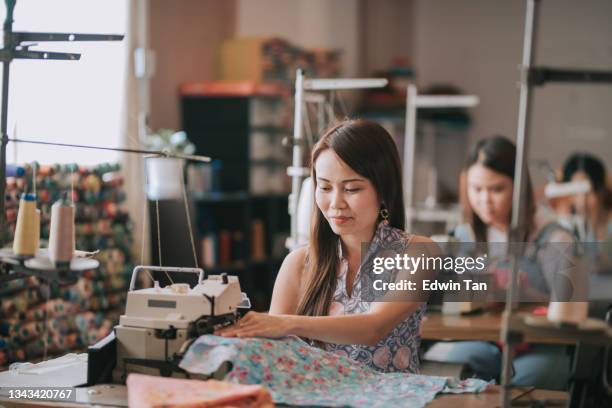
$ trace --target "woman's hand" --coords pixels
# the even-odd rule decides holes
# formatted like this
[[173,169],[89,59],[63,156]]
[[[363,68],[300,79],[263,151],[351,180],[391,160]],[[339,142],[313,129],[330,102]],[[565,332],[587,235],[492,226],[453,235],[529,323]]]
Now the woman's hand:
[[272,315],[265,313],[251,312],[246,314],[243,318],[233,325],[222,329],[215,332],[216,335],[227,337],[256,337],[279,338],[291,334],[289,328],[289,320],[292,316],[282,315]]

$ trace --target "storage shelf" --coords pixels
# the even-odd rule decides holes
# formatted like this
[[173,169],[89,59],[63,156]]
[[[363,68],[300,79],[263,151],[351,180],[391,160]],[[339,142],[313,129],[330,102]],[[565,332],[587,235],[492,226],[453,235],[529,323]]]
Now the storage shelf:
[[203,268],[207,274],[219,274],[225,272],[230,273],[242,271],[255,267],[259,267],[264,266],[268,267],[273,264],[276,264],[283,261],[285,257],[273,257],[264,260],[244,262],[237,262],[225,265],[220,265],[212,267],[203,267]]
[[221,203],[226,202],[235,202],[253,200],[278,199],[288,198],[289,192],[277,193],[251,193],[243,191],[239,191],[235,192],[205,192],[207,193],[193,192],[188,194],[197,202]]
[[240,201],[246,201],[249,197],[249,193],[244,191],[238,191],[236,192],[205,192],[207,193],[194,192],[190,193],[191,197],[200,202],[217,202]]
[[[250,296],[254,310],[266,310],[269,304],[276,274],[283,257],[272,257],[271,253],[278,253],[280,240],[289,233],[288,192],[280,191],[286,176],[286,166],[290,156],[289,149],[280,151],[280,139],[293,133],[286,123],[288,106],[282,94],[262,92],[262,88],[246,83],[236,83],[228,87],[226,83],[195,83],[183,88],[181,103],[182,126],[196,147],[196,154],[205,154],[222,163],[217,175],[217,192],[191,193],[190,198],[195,201],[192,220],[201,259],[213,267],[203,269],[209,274],[225,273],[239,275],[241,288]],[[163,259],[174,262],[182,262],[190,255],[183,241],[175,240]],[[176,222],[169,222],[160,234],[179,236],[181,225]],[[170,217],[181,210],[177,205],[166,210]],[[260,260],[248,259],[253,255],[265,255]],[[222,259],[228,264],[219,265]],[[262,99],[262,93],[270,97]]]
[[289,166],[289,163],[280,159],[273,158],[269,158],[267,159],[251,159],[249,160],[249,164],[253,166],[260,166],[279,167],[283,167],[285,168]]
[[293,129],[291,129],[286,127],[273,125],[256,125],[254,126],[250,126],[249,129],[253,132],[263,132],[271,134],[281,134],[285,135],[293,133]]

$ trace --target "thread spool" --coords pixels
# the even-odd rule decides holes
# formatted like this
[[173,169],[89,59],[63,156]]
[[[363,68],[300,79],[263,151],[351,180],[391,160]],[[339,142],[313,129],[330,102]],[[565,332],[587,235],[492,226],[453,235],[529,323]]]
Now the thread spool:
[[20,201],[15,233],[15,237],[13,243],[13,251],[17,256],[28,257],[34,256],[38,248],[40,231],[40,216],[36,208],[36,196],[33,194],[23,194]]
[[178,199],[182,197],[182,190],[181,183],[183,183],[183,174],[182,161],[179,159],[163,157],[155,157],[146,159],[147,181],[147,195],[150,200]]
[[51,208],[51,219],[49,245],[49,257],[54,266],[59,268],[69,266],[73,256],[75,248],[75,236],[74,207],[71,202],[64,198],[55,202]]
[[22,166],[12,165],[8,164],[7,166],[6,164],[6,177],[23,177],[25,174],[25,170]]
[[586,320],[588,316],[588,302],[550,302],[548,308],[547,316],[548,320],[559,323],[566,323],[578,325]]
[[558,323],[565,323],[577,325],[587,320],[589,306],[587,301],[588,297],[588,277],[587,273],[588,269],[584,267],[579,260],[575,260],[571,267],[561,267],[559,272],[557,272],[552,287],[551,300],[549,304],[547,315],[548,320]]
[[41,210],[37,208],[36,208],[35,212],[34,227],[35,232],[34,235],[35,244],[34,245],[36,252],[40,247],[40,241],[41,219]]

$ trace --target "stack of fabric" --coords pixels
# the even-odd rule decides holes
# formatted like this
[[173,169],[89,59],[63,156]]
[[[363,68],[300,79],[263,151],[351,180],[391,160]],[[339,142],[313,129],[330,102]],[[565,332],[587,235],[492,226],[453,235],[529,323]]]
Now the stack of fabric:
[[[118,165],[103,165],[90,169],[74,165],[58,166],[38,168],[36,179],[38,207],[41,211],[41,247],[46,247],[49,231],[51,205],[64,194],[71,194],[76,206],[75,225],[77,249],[89,251],[100,250],[96,257],[100,262],[99,269],[84,272],[77,283],[70,285],[51,283],[32,277],[6,282],[0,290],[0,367],[4,367],[13,362],[40,359],[45,352],[45,336],[48,356],[60,354],[75,350],[82,350],[106,335],[112,330],[123,310],[132,269],[130,249],[132,243],[131,226],[127,213],[122,207],[126,197]],[[14,233],[20,194],[26,190],[33,191],[32,180],[32,167],[26,166],[24,176],[7,178],[6,206],[9,230]]]

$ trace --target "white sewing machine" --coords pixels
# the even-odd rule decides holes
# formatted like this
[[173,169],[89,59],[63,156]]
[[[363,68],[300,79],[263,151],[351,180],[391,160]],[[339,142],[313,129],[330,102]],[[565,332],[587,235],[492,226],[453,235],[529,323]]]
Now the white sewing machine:
[[[89,349],[88,376],[88,385],[110,380],[108,371],[112,369],[112,381],[118,383],[124,382],[129,371],[155,375],[170,376],[183,372],[178,365],[184,353],[194,340],[204,334],[214,333],[215,328],[235,322],[239,316],[239,309],[250,309],[250,300],[241,291],[238,278],[226,274],[210,276],[204,280],[204,270],[197,268],[138,266],[133,271],[127,298],[125,314],[121,316],[119,325],[115,327],[114,332]],[[134,290],[138,272],[145,271],[163,271],[167,273],[184,272],[198,274],[198,282],[194,287],[181,283],[160,287],[158,282],[151,288]],[[110,361],[114,362],[114,367],[109,368]]]

